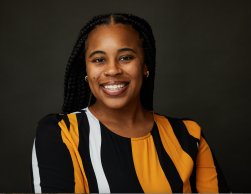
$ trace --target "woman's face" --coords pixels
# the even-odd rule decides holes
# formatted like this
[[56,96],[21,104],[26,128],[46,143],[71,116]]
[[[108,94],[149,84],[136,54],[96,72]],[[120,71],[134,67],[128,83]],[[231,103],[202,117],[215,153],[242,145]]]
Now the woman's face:
[[103,25],[96,28],[90,33],[86,42],[87,48],[85,55],[86,61],[86,69],[90,88],[97,101],[96,103],[100,103],[105,106],[114,109],[122,108],[130,104],[140,103],[140,92],[143,80],[143,76],[146,75],[147,67],[144,61],[144,56],[143,49],[141,46],[141,41],[137,32],[130,26],[119,24],[113,25]]

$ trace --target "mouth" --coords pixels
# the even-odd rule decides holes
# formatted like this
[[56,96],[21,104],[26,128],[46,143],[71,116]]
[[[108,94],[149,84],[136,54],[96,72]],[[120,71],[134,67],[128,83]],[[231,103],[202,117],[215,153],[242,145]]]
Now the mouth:
[[130,82],[118,81],[110,81],[112,82],[107,82],[103,84],[100,85],[102,90],[103,90],[104,93],[108,95],[115,96],[119,95],[125,92],[128,87],[129,83]]
[[110,90],[117,90],[126,86],[128,84],[120,84],[118,85],[105,85],[101,87],[105,87],[103,88]]

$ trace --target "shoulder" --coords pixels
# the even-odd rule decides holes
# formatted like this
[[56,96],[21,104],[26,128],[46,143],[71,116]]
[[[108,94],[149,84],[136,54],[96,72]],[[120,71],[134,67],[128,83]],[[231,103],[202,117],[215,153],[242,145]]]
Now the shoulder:
[[73,125],[78,125],[80,119],[84,116],[85,116],[86,109],[82,109],[82,110],[75,112],[67,114],[49,114],[45,116],[39,121],[37,126],[36,137],[47,137],[48,135],[52,136],[54,133],[57,134],[61,134],[61,131],[65,132],[63,133],[68,133],[70,130],[70,126]]
[[201,133],[201,129],[199,125],[193,120],[188,118],[176,118],[170,117],[163,115],[159,115],[161,114],[154,113],[154,117],[156,124],[161,126],[167,130],[173,130],[175,134],[181,133],[183,134],[187,133],[197,139],[200,139]]
[[38,123],[36,133],[36,139],[49,139],[54,138],[57,136],[61,136],[61,131],[65,131],[66,133],[68,130],[69,132],[71,119],[68,118],[76,117],[76,114],[74,113],[72,114],[49,114],[43,117]]
[[43,140],[48,140],[51,138],[56,138],[54,137],[60,135],[61,129],[58,124],[60,122],[63,120],[64,115],[56,114],[49,114],[45,116],[38,122],[36,133],[36,140],[40,140],[45,139]]
[[43,117],[43,118],[39,120],[38,125],[38,129],[43,128],[43,129],[54,128],[58,126],[58,122],[59,123],[63,121],[66,121],[67,119],[67,114],[49,114]]
[[61,120],[60,114],[49,114],[43,117],[43,118],[39,120],[38,125],[38,126],[45,125],[55,125],[55,123],[59,123],[57,122]]
[[73,117],[80,113],[82,113],[86,111],[85,109],[79,111],[66,114],[56,114],[58,113],[49,114],[45,116],[38,122],[38,126],[39,128],[41,127],[46,128],[57,127],[60,122],[65,122],[66,126],[66,127],[70,127],[68,126],[69,124],[69,117]]

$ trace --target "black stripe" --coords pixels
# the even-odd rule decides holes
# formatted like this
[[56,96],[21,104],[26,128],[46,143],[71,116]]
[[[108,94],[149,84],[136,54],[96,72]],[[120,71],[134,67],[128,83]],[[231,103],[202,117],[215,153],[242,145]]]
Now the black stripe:
[[139,182],[135,169],[133,161],[131,142],[131,139],[129,138],[122,137],[112,132],[108,129],[100,122],[101,130],[101,136],[102,140],[101,147],[101,158],[102,164],[108,183],[110,187],[110,191],[113,193],[144,193],[144,192]]
[[[208,145],[211,151],[214,163],[214,164],[216,168],[218,183],[219,193],[229,193],[230,191],[230,189],[223,174],[219,165],[213,153],[211,148],[210,147],[208,143]],[[203,133],[201,131],[201,135],[205,140],[207,142],[205,138]]]
[[197,153],[198,152],[197,143],[199,143],[199,139],[196,138],[190,135],[185,125],[181,119],[179,119],[167,117],[167,118],[171,125],[173,129],[174,133],[182,148],[192,159],[195,165],[196,161]]
[[30,178],[31,192],[34,193],[35,192],[34,189],[34,183],[33,172],[32,167],[32,163],[31,161],[30,168]]
[[[70,129],[70,124],[69,119],[67,115],[68,114],[63,114],[65,115],[58,115],[59,119],[59,120],[63,119],[69,131]],[[61,118],[60,119],[60,117],[61,117]]]
[[91,161],[89,149],[89,137],[90,131],[88,119],[85,112],[81,112],[83,113],[77,113],[76,115],[78,123],[79,131],[79,148],[78,146],[79,153],[82,159],[84,169],[87,179],[90,193],[97,193],[99,192],[98,188],[97,181],[94,171]]
[[[198,192],[196,188],[196,160],[198,149],[197,144],[199,143],[199,139],[196,138],[190,135],[183,121],[180,119],[173,118],[167,117],[173,129],[174,133],[182,148],[192,159],[193,161],[193,170],[191,175],[190,176],[190,180],[191,188],[193,193],[197,193]],[[187,120],[191,120],[189,119],[184,119]]]
[[198,193],[198,191],[196,187],[196,163],[193,167],[193,170],[191,176],[190,174],[190,179],[189,177],[191,187],[192,193]]
[[73,193],[75,188],[74,175],[74,170],[72,161],[71,156],[67,147],[62,140],[61,133],[61,129],[58,125],[59,120],[58,119],[58,115],[49,115],[42,119],[43,122],[39,122],[36,133],[36,137],[35,146],[38,163],[39,171],[40,175],[41,187],[42,192],[48,193],[53,192],[64,193],[69,192]]
[[170,185],[173,193],[183,193],[183,182],[173,162],[170,157],[165,150],[162,143],[158,129],[155,122],[153,130],[151,132],[154,142],[157,152],[161,166]]

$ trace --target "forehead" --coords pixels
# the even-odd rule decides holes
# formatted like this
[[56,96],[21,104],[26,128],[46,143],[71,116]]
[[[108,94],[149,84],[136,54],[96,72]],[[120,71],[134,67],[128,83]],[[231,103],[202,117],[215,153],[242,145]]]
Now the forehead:
[[111,25],[102,25],[95,28],[88,36],[88,38],[86,42],[86,46],[88,46],[88,50],[90,49],[94,49],[98,47],[108,47],[121,45],[119,46],[125,46],[134,47],[139,45],[140,44],[140,40],[138,32],[130,26],[129,25],[117,24],[113,24]]

